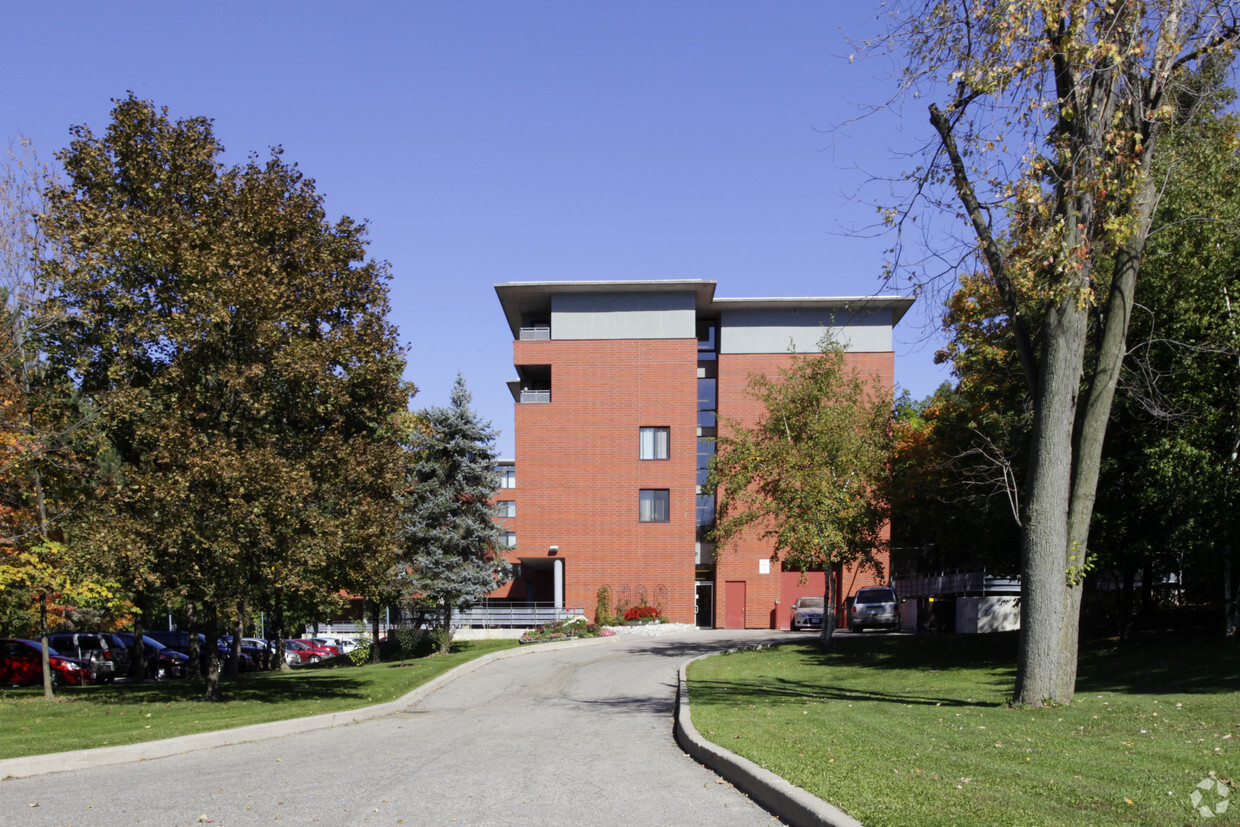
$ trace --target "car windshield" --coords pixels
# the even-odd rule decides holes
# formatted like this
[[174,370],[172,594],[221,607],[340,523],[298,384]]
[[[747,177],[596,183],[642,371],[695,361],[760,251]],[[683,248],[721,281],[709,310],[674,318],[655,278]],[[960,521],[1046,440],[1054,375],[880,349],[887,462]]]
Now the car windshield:
[[857,595],[855,599],[855,603],[860,604],[886,603],[895,602],[896,599],[893,590],[884,588],[882,589],[869,589],[861,590]]
[[152,648],[157,651],[166,648],[166,646],[158,641],[154,640],[154,639],[144,635],[143,638],[144,647]]
[[824,598],[820,597],[803,597],[798,599],[798,606],[803,609],[808,608],[814,608],[821,609],[824,605]]

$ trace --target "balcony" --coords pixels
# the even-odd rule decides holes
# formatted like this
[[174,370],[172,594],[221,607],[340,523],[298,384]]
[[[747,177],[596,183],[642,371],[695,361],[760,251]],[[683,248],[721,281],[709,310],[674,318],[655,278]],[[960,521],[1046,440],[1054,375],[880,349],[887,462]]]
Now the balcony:
[[531,327],[521,327],[519,330],[519,339],[523,341],[530,341],[551,340],[551,331],[549,326],[533,326]]
[[551,391],[548,389],[541,390],[531,389],[521,389],[520,393],[519,402],[525,404],[547,404],[551,402]]

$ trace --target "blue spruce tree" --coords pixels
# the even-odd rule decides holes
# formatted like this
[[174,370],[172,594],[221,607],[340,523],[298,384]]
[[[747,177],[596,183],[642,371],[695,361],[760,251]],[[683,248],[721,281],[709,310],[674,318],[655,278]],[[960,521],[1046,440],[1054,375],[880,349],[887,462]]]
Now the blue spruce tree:
[[448,407],[433,406],[423,410],[411,430],[408,441],[411,463],[411,487],[403,511],[404,560],[398,569],[407,593],[436,611],[440,652],[449,652],[452,618],[455,611],[470,608],[489,592],[509,581],[512,567],[497,551],[501,535],[490,500],[500,482],[496,469],[495,432],[470,406],[471,396],[462,377],[458,374]]

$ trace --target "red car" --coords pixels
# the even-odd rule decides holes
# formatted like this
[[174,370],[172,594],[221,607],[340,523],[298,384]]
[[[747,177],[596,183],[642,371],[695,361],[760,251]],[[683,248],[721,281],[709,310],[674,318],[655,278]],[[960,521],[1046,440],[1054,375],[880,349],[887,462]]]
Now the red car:
[[290,648],[290,644],[294,644],[298,655],[303,663],[316,663],[324,659],[334,657],[339,654],[339,650],[333,646],[325,646],[308,639],[299,639],[286,642],[286,652]]
[[[42,646],[38,642],[20,639],[0,639],[0,685],[42,684]],[[49,659],[53,686],[83,685],[94,678],[94,673],[89,661],[63,656],[49,647]]]

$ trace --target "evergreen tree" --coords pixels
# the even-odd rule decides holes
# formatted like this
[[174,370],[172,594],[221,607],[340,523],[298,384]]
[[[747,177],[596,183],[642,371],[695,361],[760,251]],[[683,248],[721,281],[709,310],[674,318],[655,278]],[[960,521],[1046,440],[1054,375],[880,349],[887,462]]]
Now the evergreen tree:
[[447,653],[450,647],[452,614],[458,609],[467,609],[511,578],[510,565],[497,551],[501,534],[491,500],[500,480],[496,469],[495,432],[470,406],[471,397],[462,377],[458,374],[448,407],[433,406],[423,411],[409,435],[408,448],[410,454],[412,485],[404,506],[403,528],[406,557],[397,568],[406,593],[434,606],[438,616],[440,652]]

